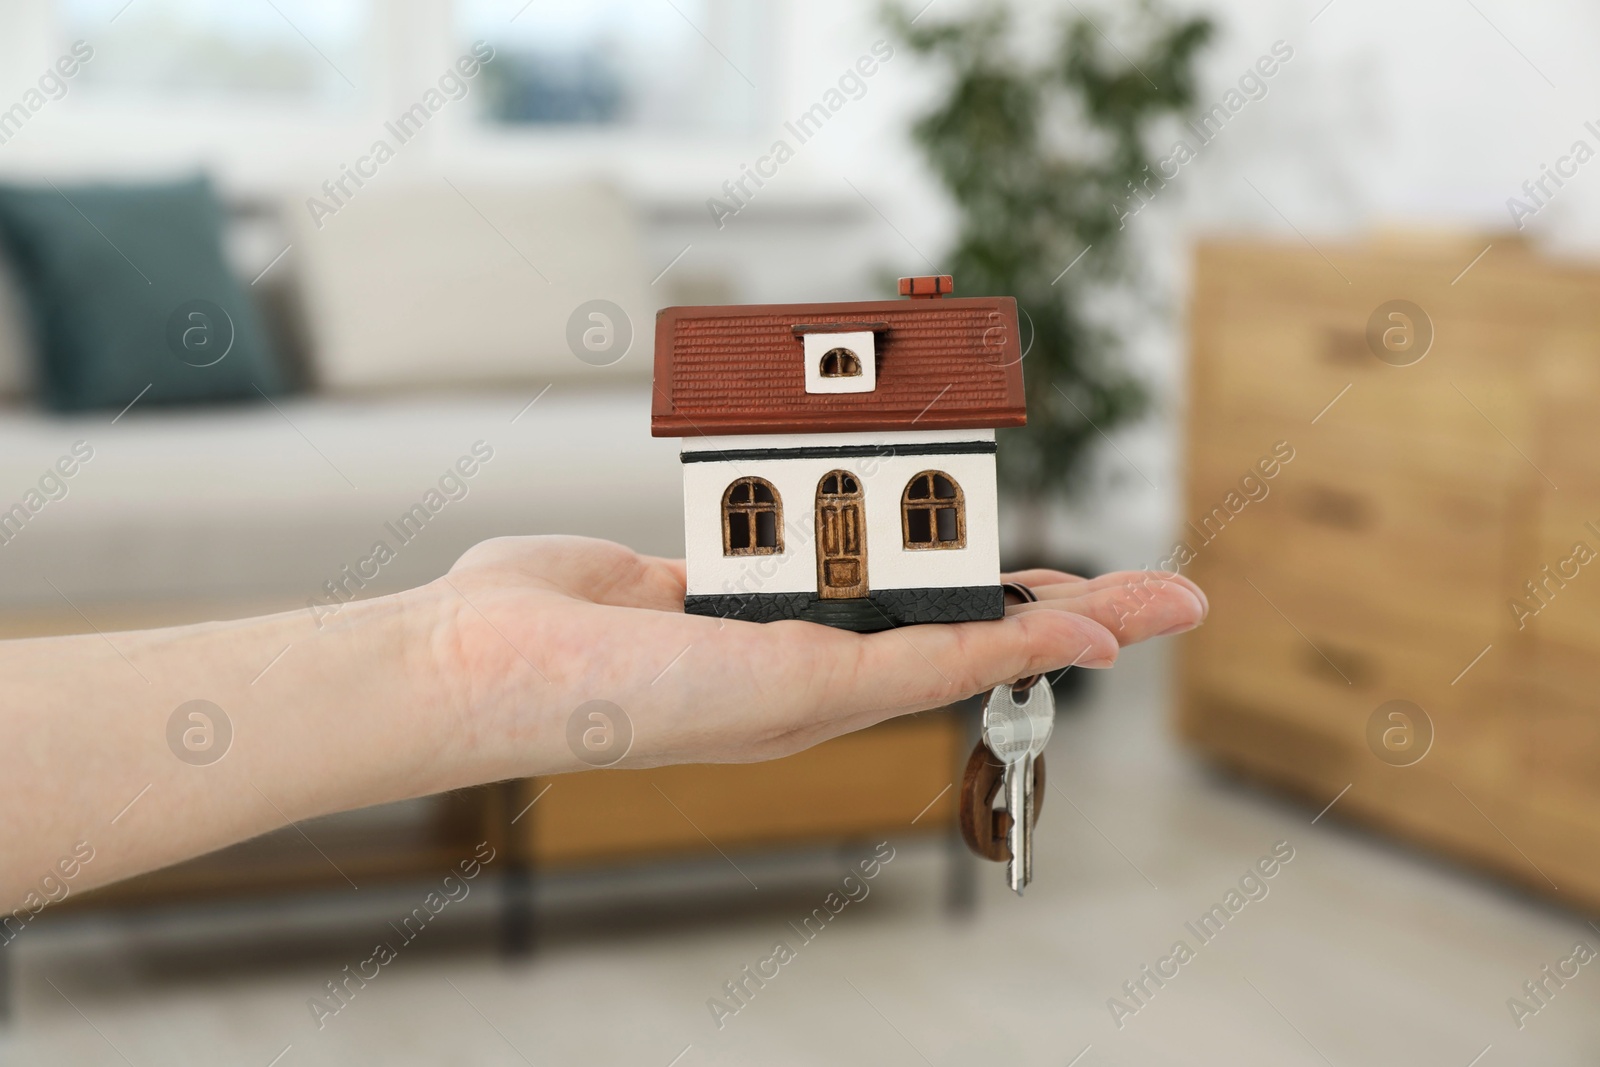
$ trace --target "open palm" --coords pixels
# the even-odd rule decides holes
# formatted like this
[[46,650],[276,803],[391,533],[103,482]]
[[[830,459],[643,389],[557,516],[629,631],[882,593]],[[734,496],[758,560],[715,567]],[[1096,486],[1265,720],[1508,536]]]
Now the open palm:
[[1203,593],[1185,577],[1149,572],[1122,572],[1086,579],[1045,569],[1006,576],[1033,588],[1040,601],[1011,607],[1002,621],[908,626],[873,634],[859,634],[806,622],[753,623],[684,614],[684,561],[646,557],[611,542],[571,537],[514,537],[483,542],[464,555],[441,582],[450,611],[441,656],[461,700],[462,724],[482,741],[503,743],[505,777],[581,768],[566,741],[567,719],[588,700],[607,700],[625,711],[633,732],[625,767],[685,762],[746,762],[779,757],[899,714],[936,707],[1022,676],[1076,665],[1097,668],[1113,665],[1120,646],[1197,626],[1208,611]]

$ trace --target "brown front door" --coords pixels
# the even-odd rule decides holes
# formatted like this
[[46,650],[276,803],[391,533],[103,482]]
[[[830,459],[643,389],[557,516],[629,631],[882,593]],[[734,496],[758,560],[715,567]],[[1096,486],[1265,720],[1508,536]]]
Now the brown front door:
[[864,597],[868,591],[863,496],[859,480],[849,472],[836,470],[825,475],[819,483],[816,496],[816,514],[818,577],[818,593],[824,599]]

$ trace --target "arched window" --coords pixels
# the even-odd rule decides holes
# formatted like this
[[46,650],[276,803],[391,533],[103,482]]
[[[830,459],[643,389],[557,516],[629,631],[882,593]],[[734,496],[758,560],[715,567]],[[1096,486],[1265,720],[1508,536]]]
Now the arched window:
[[783,552],[781,499],[772,485],[762,478],[746,477],[734,481],[724,493],[722,509],[724,555],[754,555],[775,554]]
[[861,362],[855,353],[848,348],[836,347],[828,351],[821,357],[819,369],[820,376],[826,378],[859,377],[863,374]]
[[907,485],[902,498],[902,511],[904,546],[908,549],[959,549],[965,547],[965,520],[964,497],[958,484],[947,474],[937,471],[924,471],[914,476]]

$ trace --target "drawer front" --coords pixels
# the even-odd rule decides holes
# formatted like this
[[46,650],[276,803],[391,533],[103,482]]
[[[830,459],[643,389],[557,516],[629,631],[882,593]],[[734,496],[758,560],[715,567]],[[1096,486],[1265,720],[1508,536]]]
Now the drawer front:
[[1509,783],[1488,781],[1469,767],[1439,751],[1450,738],[1441,730],[1433,751],[1421,762],[1409,767],[1390,767],[1328,734],[1289,726],[1278,714],[1201,690],[1187,693],[1182,726],[1188,740],[1227,763],[1302,794],[1312,812],[1336,799],[1335,819],[1360,818],[1433,850],[1464,856],[1536,891],[1549,893],[1556,884],[1566,902],[1600,903],[1600,854],[1592,845],[1600,836],[1600,803],[1576,803],[1572,791],[1558,796],[1523,781]]
[[1529,333],[1510,324],[1463,320],[1436,321],[1428,354],[1412,366],[1393,366],[1381,361],[1367,344],[1367,320],[1381,301],[1359,306],[1313,303],[1265,305],[1254,297],[1228,295],[1196,316],[1194,409],[1221,420],[1240,415],[1300,425],[1307,436],[1323,423],[1404,437],[1443,437],[1459,448],[1494,456],[1512,443],[1526,451],[1534,447],[1532,411],[1534,384],[1508,374],[1506,370],[1530,359]]
[[[1505,624],[1504,577],[1512,568],[1512,528],[1524,509],[1526,473],[1519,469],[1520,460],[1500,458],[1463,470],[1447,452],[1442,462],[1392,450],[1396,443],[1332,431],[1305,439],[1271,480],[1245,464],[1249,451],[1222,445],[1195,459],[1185,521],[1178,534],[1193,551],[1196,576],[1214,566],[1258,579],[1258,584],[1297,588],[1320,598],[1362,605],[1375,614],[1460,635],[1491,634]],[[1259,431],[1247,424],[1230,432],[1247,437]]]
[[1353,743],[1364,744],[1367,717],[1381,704],[1394,698],[1419,703],[1437,723],[1457,720],[1473,711],[1481,688],[1506,668],[1505,660],[1486,657],[1472,667],[1473,687],[1452,684],[1490,639],[1447,634],[1371,610],[1365,604],[1286,583],[1278,584],[1263,571],[1248,574],[1215,564],[1193,572],[1207,591],[1213,609],[1205,625],[1182,639],[1185,685],[1212,693],[1233,695],[1249,706],[1274,709],[1285,719],[1339,731]]
[[1512,759],[1511,776],[1517,786],[1530,794],[1572,807],[1577,799],[1600,819],[1600,702],[1596,698],[1595,652],[1541,641],[1530,666],[1534,669],[1504,688],[1498,707],[1498,736]]

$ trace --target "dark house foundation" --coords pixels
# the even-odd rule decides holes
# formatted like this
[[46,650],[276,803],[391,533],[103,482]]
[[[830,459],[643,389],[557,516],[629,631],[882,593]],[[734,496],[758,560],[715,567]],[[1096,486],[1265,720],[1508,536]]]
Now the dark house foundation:
[[993,620],[1004,615],[1004,595],[1001,585],[876,590],[861,598],[825,599],[813,592],[690,595],[685,598],[685,612],[752,622],[771,622],[794,618],[858,632],[874,632],[906,625]]

